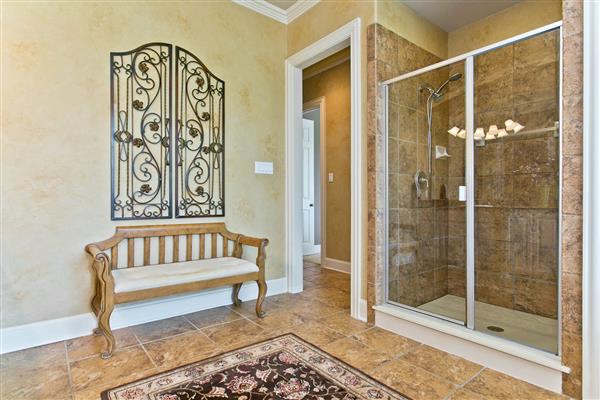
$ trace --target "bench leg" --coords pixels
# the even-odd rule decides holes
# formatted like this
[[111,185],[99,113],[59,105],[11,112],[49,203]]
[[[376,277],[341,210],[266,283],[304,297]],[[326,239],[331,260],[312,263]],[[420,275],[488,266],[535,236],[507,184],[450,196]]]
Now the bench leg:
[[239,293],[242,286],[242,283],[237,283],[239,284],[234,284],[233,288],[232,299],[233,305],[238,306],[242,305],[241,304],[241,300],[239,298]]
[[98,319],[98,330],[104,337],[106,341],[106,346],[105,351],[101,353],[101,359],[109,359],[112,355],[113,350],[115,345],[115,339],[110,326],[110,317],[112,313],[114,308],[114,304],[107,302],[105,302],[110,304],[103,304]]
[[265,282],[264,278],[256,281],[258,285],[259,291],[256,306],[256,313],[259,318],[265,317],[265,313],[262,309],[263,303],[266,296],[267,288],[266,282]]

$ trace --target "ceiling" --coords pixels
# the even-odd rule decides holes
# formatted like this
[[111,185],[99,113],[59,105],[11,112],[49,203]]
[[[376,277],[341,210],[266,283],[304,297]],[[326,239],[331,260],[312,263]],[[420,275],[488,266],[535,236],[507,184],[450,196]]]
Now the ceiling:
[[296,3],[296,0],[266,0],[267,2],[272,4],[284,10],[286,10],[290,7],[295,3]]
[[453,31],[463,26],[493,14],[501,10],[516,4],[521,0],[417,0],[402,0],[404,4],[411,8],[418,14],[441,28],[447,32]]

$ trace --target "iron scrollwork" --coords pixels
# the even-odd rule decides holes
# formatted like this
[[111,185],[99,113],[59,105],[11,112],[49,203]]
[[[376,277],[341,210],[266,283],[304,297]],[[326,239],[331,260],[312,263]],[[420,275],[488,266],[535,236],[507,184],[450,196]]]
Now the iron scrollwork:
[[175,51],[176,65],[176,122],[175,129],[176,151],[176,217],[205,217],[224,216],[224,96],[225,92],[224,81],[215,76],[197,57],[182,48],[176,47]]
[[150,43],[128,52],[111,52],[111,216],[112,220],[167,218],[172,217],[171,196],[171,157],[170,153],[171,131],[171,91],[172,45],[163,43]]

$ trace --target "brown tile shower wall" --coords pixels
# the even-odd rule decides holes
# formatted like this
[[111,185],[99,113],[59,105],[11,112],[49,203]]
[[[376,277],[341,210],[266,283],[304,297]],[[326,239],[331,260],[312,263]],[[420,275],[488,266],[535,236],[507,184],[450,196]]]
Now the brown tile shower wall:
[[563,0],[563,96],[562,100],[563,114],[563,151],[562,166],[563,170],[562,215],[562,250],[561,259],[562,263],[561,280],[561,331],[562,363],[572,369],[571,374],[563,374],[563,392],[572,397],[581,398],[582,370],[582,204],[582,194],[583,100],[583,2],[579,0]]
[[[447,263],[446,259],[447,213],[446,200],[417,201],[412,178],[417,169],[426,170],[427,151],[426,120],[423,105],[419,106],[418,91],[418,82],[409,82],[410,88],[398,86],[391,88],[389,95],[389,172],[389,204],[385,204],[383,189],[385,177],[384,109],[385,103],[376,82],[440,61],[440,59],[378,24],[368,26],[368,96],[370,105],[368,119],[368,161],[369,215],[368,289],[369,319],[373,318],[370,306],[383,302],[384,245],[383,216],[385,207],[389,205],[389,246],[388,252],[390,269],[389,292],[390,299],[410,305],[418,305],[447,294]],[[448,116],[448,106],[442,102],[436,109],[438,132],[446,123]],[[448,174],[438,173],[444,178],[434,181],[434,199],[439,199],[439,191]],[[432,85],[439,84],[447,78],[447,71],[432,75]],[[447,134],[433,140],[438,144],[447,145]],[[434,172],[437,176],[439,166],[434,165]]]
[[[476,300],[508,308],[553,318],[557,317],[558,165],[559,138],[550,132],[487,141],[484,146],[475,148],[476,202]],[[477,56],[475,60],[475,125],[487,129],[491,125],[502,126],[506,119],[511,118],[526,126],[526,131],[553,127],[558,119],[558,33],[554,31]],[[450,233],[450,247],[456,246],[449,264],[449,293],[464,297],[464,209],[460,207],[451,211],[453,223]],[[451,159],[451,177],[464,177],[464,143],[452,138],[450,150],[459,156]],[[464,98],[450,105],[451,125],[464,126]]]

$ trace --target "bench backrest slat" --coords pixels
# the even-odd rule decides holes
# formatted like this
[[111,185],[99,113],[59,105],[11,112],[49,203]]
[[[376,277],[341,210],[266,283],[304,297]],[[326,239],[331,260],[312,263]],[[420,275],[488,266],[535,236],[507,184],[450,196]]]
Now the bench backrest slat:
[[[102,242],[96,243],[104,250],[110,250],[110,259],[111,268],[145,266],[158,263],[159,264],[172,263],[219,257],[238,256],[235,252],[238,235],[230,233],[222,223],[212,223],[208,224],[190,224],[118,227],[114,236]],[[181,236],[185,236],[185,254],[180,254]],[[140,257],[136,258],[136,251],[140,252]],[[198,236],[198,243],[196,246],[196,236]],[[172,247],[172,255],[168,252]],[[172,239],[172,245],[167,241]],[[120,251],[123,257],[119,258]],[[123,247],[118,251],[121,244]]]

